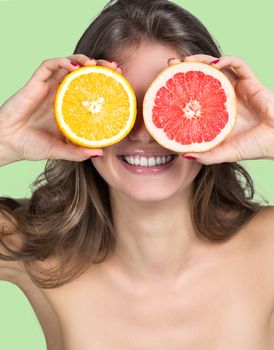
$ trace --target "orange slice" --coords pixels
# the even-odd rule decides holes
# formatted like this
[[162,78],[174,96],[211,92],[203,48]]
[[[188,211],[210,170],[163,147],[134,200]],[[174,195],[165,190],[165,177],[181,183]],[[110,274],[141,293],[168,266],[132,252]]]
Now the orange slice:
[[98,148],[107,146],[118,142],[128,134],[134,125],[136,118],[137,109],[136,96],[130,84],[124,76],[110,68],[99,66],[86,66],[78,69],[68,74],[60,84],[55,97],[54,106],[55,119],[60,130],[66,138],[75,144],[90,148]]

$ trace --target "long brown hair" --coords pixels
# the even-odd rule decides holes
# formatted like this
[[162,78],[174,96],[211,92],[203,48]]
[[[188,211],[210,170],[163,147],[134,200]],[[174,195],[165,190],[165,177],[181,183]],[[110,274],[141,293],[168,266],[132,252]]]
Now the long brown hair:
[[[48,159],[44,171],[33,183],[31,198],[21,203],[9,197],[0,197],[0,210],[10,218],[9,224],[3,225],[0,233],[2,237],[1,242],[9,254],[0,256],[3,260],[22,260],[33,282],[41,288],[52,288],[65,284],[78,276],[92,264],[102,262],[113,251],[115,244],[108,185],[96,170],[91,161],[75,162],[64,160],[52,160]],[[123,56],[118,58],[123,48],[138,46],[141,40],[151,40],[171,46],[183,55],[202,53],[218,57],[222,55],[217,43],[198,19],[187,11],[174,3],[164,0],[123,0],[115,1],[111,0],[85,31],[77,44],[74,53],[81,53],[94,58],[122,60]],[[194,227],[200,238],[215,242],[223,242],[231,237],[264,206],[253,201],[254,193],[253,182],[246,170],[239,163],[223,163],[215,165],[203,165],[195,179],[193,188],[192,219]],[[19,250],[8,245],[5,238],[17,231],[23,239]],[[48,258],[56,258],[57,263],[46,269],[42,268],[40,262]]]

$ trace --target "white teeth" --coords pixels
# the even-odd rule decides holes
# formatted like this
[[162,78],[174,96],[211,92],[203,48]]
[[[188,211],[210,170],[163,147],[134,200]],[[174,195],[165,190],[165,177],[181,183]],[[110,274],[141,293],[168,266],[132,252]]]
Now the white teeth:
[[[140,165],[143,166],[147,166],[148,164],[148,159],[144,157],[141,157],[140,160]],[[135,159],[136,159],[135,157],[133,163],[130,164],[135,164]]]
[[148,166],[155,166],[156,162],[156,159],[154,157],[150,157],[148,160]]
[[162,161],[161,157],[157,157],[156,160],[156,164],[159,165],[161,164],[161,159]]
[[142,166],[149,167],[157,165],[162,165],[167,163],[173,159],[175,157],[168,155],[170,156],[166,156],[148,157],[143,157],[135,156],[137,157],[129,156],[123,156],[123,159],[128,163],[132,165],[138,166]]

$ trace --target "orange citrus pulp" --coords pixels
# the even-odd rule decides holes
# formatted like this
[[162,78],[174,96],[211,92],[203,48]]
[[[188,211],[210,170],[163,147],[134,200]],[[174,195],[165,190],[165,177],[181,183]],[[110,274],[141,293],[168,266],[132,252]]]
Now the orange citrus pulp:
[[84,66],[68,74],[60,84],[55,97],[54,106],[55,119],[60,130],[67,139],[73,143],[84,147],[95,148],[108,146],[118,142],[128,134],[134,125],[136,117],[137,109],[136,96],[130,84],[123,75],[109,68],[101,66]]

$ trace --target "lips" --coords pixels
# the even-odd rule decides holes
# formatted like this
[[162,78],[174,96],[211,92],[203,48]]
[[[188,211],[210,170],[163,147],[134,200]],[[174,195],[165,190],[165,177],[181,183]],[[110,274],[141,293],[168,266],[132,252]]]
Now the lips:
[[117,156],[117,157],[130,156],[134,157],[138,156],[149,157],[154,157],[171,156],[178,156],[178,154],[169,152],[170,153],[163,153],[150,151],[151,152],[140,151],[136,151],[134,152],[130,152],[118,155]]
[[115,156],[119,159],[125,160],[124,159],[124,157],[135,157],[139,156],[139,158],[143,157],[147,158],[151,157],[155,157],[155,158],[164,156],[166,157],[168,156],[172,156],[172,159],[176,158],[179,156],[176,154],[164,154],[148,155],[141,155],[137,154],[139,155],[133,154],[124,154],[126,155],[121,155]]
[[137,175],[143,176],[144,175],[153,176],[162,174],[166,172],[171,168],[172,168],[174,163],[177,161],[178,157],[177,155],[172,157],[174,159],[172,159],[168,162],[164,164],[160,164],[160,165],[156,164],[153,166],[148,166],[134,165],[127,163],[128,162],[123,159],[123,156],[117,156],[118,160],[125,169],[136,176]]
[[118,157],[128,156],[129,158],[130,156],[135,157],[139,156],[142,157],[140,156],[145,157],[155,157],[170,156],[179,156],[176,154],[170,154],[172,153],[168,154],[141,154],[143,155],[139,154],[128,154],[130,153],[126,154],[120,155]]

